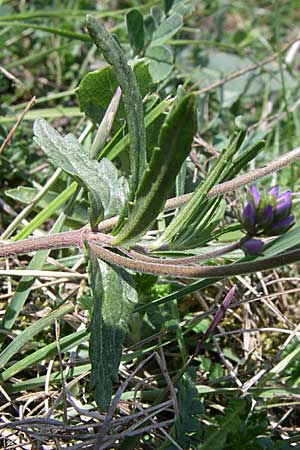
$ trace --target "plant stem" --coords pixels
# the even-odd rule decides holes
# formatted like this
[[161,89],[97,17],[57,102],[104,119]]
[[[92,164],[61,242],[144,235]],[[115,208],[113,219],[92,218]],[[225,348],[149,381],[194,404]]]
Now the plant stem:
[[[31,238],[13,243],[4,244],[0,245],[0,257],[7,257],[13,255],[17,255],[26,254],[30,252],[45,249],[55,249],[69,247],[82,247],[82,231],[86,233],[88,229],[84,228],[79,230],[66,232],[60,234]],[[285,155],[270,163],[263,167],[256,169],[236,178],[214,186],[208,193],[208,197],[214,197],[234,190],[244,185],[254,181],[262,177],[274,172],[300,158],[300,146],[289,152]],[[164,210],[169,210],[177,208],[187,203],[194,193],[190,193],[179,197],[172,198],[167,201]],[[106,231],[112,228],[118,222],[118,215],[100,223],[98,226],[98,231]],[[97,241],[103,244],[110,245],[111,241],[111,237],[100,233],[93,233],[87,236],[92,241]],[[175,263],[182,264],[182,261]],[[214,257],[219,255],[208,256]]]
[[[284,155],[262,167],[255,169],[233,179],[216,185],[208,192],[207,197],[214,197],[228,193],[270,174],[275,172],[288,165],[300,158],[300,146],[295,148]],[[178,208],[186,204],[192,197],[195,193],[189,193],[181,196],[172,198],[167,201],[163,211],[167,211]],[[111,229],[118,221],[118,215],[101,222],[98,226],[98,231],[106,231]]]
[[153,257],[147,255],[136,251],[131,249],[129,251],[121,250],[126,254],[133,259],[148,262],[156,263],[158,262],[163,265],[177,265],[188,264],[186,265],[194,264],[198,262],[221,256],[225,254],[229,253],[240,248],[240,240],[230,245],[207,252],[207,253],[186,257],[160,259]]
[[264,258],[257,261],[252,261],[233,264],[229,265],[207,266],[169,265],[165,265],[158,263],[152,263],[130,259],[115,253],[97,244],[90,240],[86,241],[94,255],[109,263],[138,272],[156,275],[169,276],[177,278],[194,278],[217,277],[228,277],[267,270],[273,268],[296,262],[300,259],[300,248],[278,255]]

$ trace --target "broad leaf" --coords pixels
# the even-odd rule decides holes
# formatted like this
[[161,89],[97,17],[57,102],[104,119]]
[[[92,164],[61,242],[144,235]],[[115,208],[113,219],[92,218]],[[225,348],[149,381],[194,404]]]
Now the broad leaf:
[[60,168],[73,177],[79,182],[88,190],[90,198],[90,219],[92,227],[96,226],[103,218],[111,216],[119,212],[122,207],[124,200],[123,185],[123,180],[117,178],[117,169],[110,161],[103,159],[99,162],[90,160],[82,146],[78,142],[74,135],[70,134],[63,137],[49,124],[42,118],[35,120],[34,129],[35,140],[40,146],[46,154],[53,165]]
[[197,129],[197,119],[196,115],[197,105],[197,97],[193,94],[188,94],[179,103],[176,109],[170,114],[161,130],[159,138],[159,148],[155,149],[151,160],[137,191],[135,201],[129,209],[129,215],[128,220],[120,234],[115,237],[115,244],[135,242],[152,224],[161,210],[171,189],[174,185],[177,174],[190,151],[193,139]]
[[[97,124],[99,124],[118,86],[118,82],[111,66],[106,67],[96,71],[90,72],[82,79],[76,92],[79,102],[81,111],[85,113],[90,120]],[[153,82],[147,66],[144,61],[139,61],[133,68],[141,94],[143,97],[152,90]],[[124,123],[125,117],[124,102],[121,100],[116,117],[118,126],[120,126]]]
[[129,41],[135,55],[140,53],[144,46],[144,25],[143,16],[141,12],[137,9],[132,9],[127,13],[126,18],[126,22]]
[[112,389],[112,384],[118,381],[118,370],[121,358],[123,341],[128,329],[128,324],[132,310],[137,302],[137,296],[132,277],[126,272],[118,268],[112,267],[91,255],[90,256],[90,278],[94,304],[91,326],[90,353],[92,368],[91,380],[95,391],[96,402],[101,410],[107,410],[111,401]]
[[150,60],[149,67],[149,71],[152,78],[155,83],[164,79],[168,76],[171,71],[173,67],[173,53],[168,47],[159,45],[161,46],[152,46],[148,48],[146,52],[146,57]]
[[163,44],[175,34],[183,25],[182,16],[178,14],[172,14],[171,16],[167,18],[161,23],[153,34],[152,39],[152,44],[156,46],[156,45],[160,45]]

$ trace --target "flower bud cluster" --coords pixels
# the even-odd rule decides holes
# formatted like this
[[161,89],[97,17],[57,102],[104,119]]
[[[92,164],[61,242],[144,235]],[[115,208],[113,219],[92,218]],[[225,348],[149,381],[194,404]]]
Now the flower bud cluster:
[[264,236],[274,236],[282,234],[290,228],[294,221],[294,217],[291,213],[292,205],[290,189],[280,195],[277,186],[272,187],[267,193],[261,195],[255,186],[251,186],[249,190],[246,203],[242,213],[241,220],[243,228],[247,233],[246,237],[242,240],[242,247],[245,252],[250,254],[259,253],[262,249],[264,245],[260,239],[255,239],[255,237]]

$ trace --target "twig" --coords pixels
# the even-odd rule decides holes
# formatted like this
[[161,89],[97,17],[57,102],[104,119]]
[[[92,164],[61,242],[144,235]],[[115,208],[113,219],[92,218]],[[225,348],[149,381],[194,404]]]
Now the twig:
[[17,121],[12,128],[5,139],[0,148],[0,155],[4,149],[11,139],[13,135],[22,121],[27,112],[30,110],[35,103],[36,101],[36,97],[34,96],[30,101],[24,110],[18,118]]
[[[279,57],[281,53],[285,51],[293,45],[294,43],[299,41],[299,37],[283,46],[281,50],[266,58],[262,61],[252,64],[244,68],[230,74],[222,79],[215,82],[205,87],[194,92],[200,95],[215,89],[225,84],[226,83],[257,69],[257,68],[262,67],[267,64],[275,60]],[[192,90],[194,86],[192,86],[191,89]]]
[[17,85],[22,86],[24,87],[24,83],[17,78],[10,72],[2,66],[0,66],[0,71],[5,77],[13,82]]

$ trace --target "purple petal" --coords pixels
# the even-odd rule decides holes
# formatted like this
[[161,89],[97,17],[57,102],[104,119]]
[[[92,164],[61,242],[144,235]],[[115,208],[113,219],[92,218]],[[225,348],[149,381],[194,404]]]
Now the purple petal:
[[272,219],[273,215],[273,209],[272,205],[268,205],[264,207],[262,214],[263,223],[267,225]]
[[277,196],[276,201],[277,199],[277,203],[279,203],[283,201],[287,201],[291,200],[291,192],[292,191],[288,190],[283,193]]
[[256,214],[254,205],[250,202],[248,201],[245,206],[242,213],[242,221],[244,226],[247,231],[251,232],[253,231],[256,218]]
[[260,200],[260,196],[261,197],[259,192],[255,186],[254,185],[250,187],[249,191],[250,193],[253,198],[253,199],[255,206],[258,206]]
[[270,231],[277,234],[280,234],[287,230],[294,220],[294,215],[290,215],[276,222],[270,227]]
[[276,206],[275,211],[276,215],[279,215],[277,216],[284,214],[285,212],[287,216],[289,214],[291,210],[292,204],[291,200],[286,200],[281,202]]
[[262,249],[264,245],[264,244],[261,240],[257,239],[248,239],[243,242],[241,247],[246,253],[250,254],[254,254],[259,253]]
[[272,195],[277,197],[279,191],[278,186],[273,186],[268,192],[268,194]]

